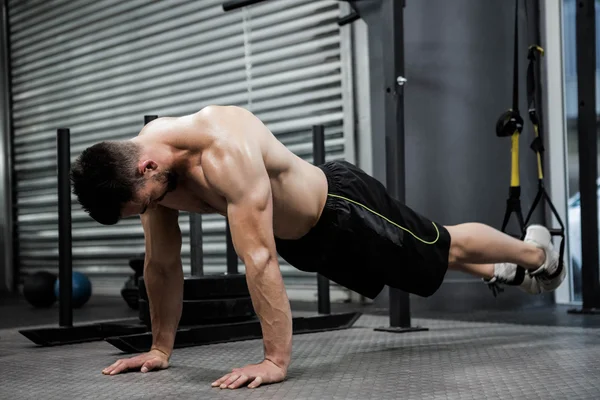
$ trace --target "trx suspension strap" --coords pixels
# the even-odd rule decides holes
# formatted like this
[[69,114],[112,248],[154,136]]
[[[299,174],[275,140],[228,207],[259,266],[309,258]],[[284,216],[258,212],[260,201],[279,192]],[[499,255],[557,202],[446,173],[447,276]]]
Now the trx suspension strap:
[[562,272],[564,255],[565,239],[565,229],[563,223],[550,198],[545,188],[544,182],[543,163],[544,145],[543,147],[542,125],[540,122],[537,110],[536,89],[539,89],[541,94],[541,86],[539,76],[539,63],[540,57],[544,56],[544,49],[539,45],[540,41],[539,29],[535,29],[534,44],[530,46],[528,52],[527,85],[527,92],[528,110],[529,118],[533,126],[535,137],[530,147],[536,154],[537,158],[538,180],[538,191],[524,224],[527,225],[534,211],[543,197],[560,225],[560,229],[549,229],[552,236],[561,236],[559,255],[559,265],[556,271],[550,278],[557,276]]
[[[520,230],[519,235],[522,240],[525,235],[525,229],[542,198],[546,201],[560,225],[560,229],[549,229],[552,236],[561,236],[559,259],[559,266],[554,274],[549,278],[554,278],[561,273],[563,268],[565,231],[563,223],[550,198],[544,186],[543,161],[544,148],[543,143],[542,129],[537,110],[536,89],[541,88],[538,71],[539,58],[545,54],[543,48],[539,45],[540,41],[538,25],[536,27],[534,40],[535,44],[530,46],[528,50],[527,89],[527,98],[529,119],[533,126],[535,137],[530,148],[536,153],[538,177],[538,192],[524,222],[520,202],[521,192],[519,170],[519,138],[522,131],[524,122],[519,112],[518,105],[519,100],[518,75],[518,10],[519,0],[515,0],[515,8],[513,86],[513,108],[502,114],[496,125],[496,134],[500,137],[511,137],[512,141],[511,152],[512,161],[511,166],[511,183],[507,205],[502,227],[504,233],[512,213],[516,214]],[[525,269],[519,265],[514,283],[520,284],[523,280],[525,275]],[[495,296],[502,290],[495,282],[487,283]],[[527,5],[525,4],[526,13],[527,15]]]
[[[496,133],[498,137],[511,137],[511,179],[505,213],[501,230],[505,232],[511,215],[515,212],[519,226],[519,231],[518,235],[512,235],[522,238],[525,232],[525,224],[522,213],[520,197],[521,191],[520,182],[519,159],[519,140],[523,127],[523,119],[520,114],[519,109],[519,39],[518,31],[519,16],[518,9],[519,5],[518,0],[515,0],[514,40],[513,81],[513,100],[512,108],[502,114],[498,120],[496,126]],[[494,281],[485,281],[495,297],[504,290]],[[525,268],[518,266],[514,283],[521,284],[525,277]]]
[[518,66],[519,62],[518,51],[519,53],[518,38],[518,0],[515,1],[514,52],[513,79],[513,101],[512,108],[502,114],[499,119],[496,125],[496,134],[500,137],[511,137],[511,180],[504,218],[501,231],[505,232],[509,220],[512,213],[515,213],[519,224],[520,231],[518,236],[522,237],[525,227],[521,208],[520,195],[521,191],[519,169],[519,138],[523,128],[523,119],[520,114],[519,109]]

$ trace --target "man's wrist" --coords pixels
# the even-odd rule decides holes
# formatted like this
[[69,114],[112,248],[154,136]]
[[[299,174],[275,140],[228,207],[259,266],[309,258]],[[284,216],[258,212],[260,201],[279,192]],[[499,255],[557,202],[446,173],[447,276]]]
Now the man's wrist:
[[171,355],[171,352],[156,345],[152,345],[151,349],[150,350],[151,352],[154,351],[161,353],[167,357],[167,359],[169,359]]
[[291,360],[291,356],[286,354],[282,354],[284,355],[275,355],[265,356],[265,360],[275,365],[285,371],[287,371],[289,365]]

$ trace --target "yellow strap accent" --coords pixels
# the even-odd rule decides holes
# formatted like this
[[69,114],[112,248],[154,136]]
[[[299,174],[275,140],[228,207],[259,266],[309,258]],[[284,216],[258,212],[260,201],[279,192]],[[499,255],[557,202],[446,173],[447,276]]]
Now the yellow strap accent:
[[440,233],[438,228],[436,224],[432,222],[433,225],[437,233],[437,236],[434,241],[429,242],[422,239],[417,236],[407,228],[403,227],[391,220],[362,204],[358,202],[342,196],[334,194],[328,194],[328,196],[342,199],[357,205],[380,217],[395,226],[405,231],[410,234],[416,239],[420,241],[425,244],[430,244],[428,245],[434,244],[438,241],[440,237]]
[[519,132],[515,131],[512,136],[511,155],[511,187],[516,187],[520,186],[519,165]]
[[[542,165],[541,156],[541,155],[538,151],[537,153],[537,157],[538,175],[538,179],[541,180],[544,178]],[[536,138],[539,137],[539,132],[538,125],[534,125],[535,134]]]

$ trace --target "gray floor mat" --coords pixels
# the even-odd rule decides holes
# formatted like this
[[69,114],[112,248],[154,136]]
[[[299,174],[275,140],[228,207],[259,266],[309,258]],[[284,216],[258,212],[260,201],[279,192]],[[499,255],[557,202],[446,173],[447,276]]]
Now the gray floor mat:
[[262,342],[257,340],[180,349],[175,351],[168,370],[148,374],[130,373],[111,377],[103,376],[100,371],[122,355],[105,341],[49,348],[36,348],[15,330],[0,330],[0,398],[7,399],[231,399],[523,399],[600,399],[600,330],[592,329],[415,319],[413,323],[430,328],[427,332],[396,334],[372,331],[374,327],[388,324],[386,317],[362,316],[352,329],[347,330],[295,336],[293,361],[286,382],[254,389],[222,390],[210,388],[210,383],[232,368],[259,361],[262,355]]

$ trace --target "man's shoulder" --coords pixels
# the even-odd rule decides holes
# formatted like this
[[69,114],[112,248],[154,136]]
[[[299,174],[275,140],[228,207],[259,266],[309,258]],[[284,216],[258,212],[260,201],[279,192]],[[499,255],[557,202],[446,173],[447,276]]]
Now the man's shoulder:
[[240,106],[232,105],[208,105],[199,110],[195,115],[196,117],[203,118],[213,118],[225,114],[237,113],[240,114],[252,114],[252,112],[247,109]]

